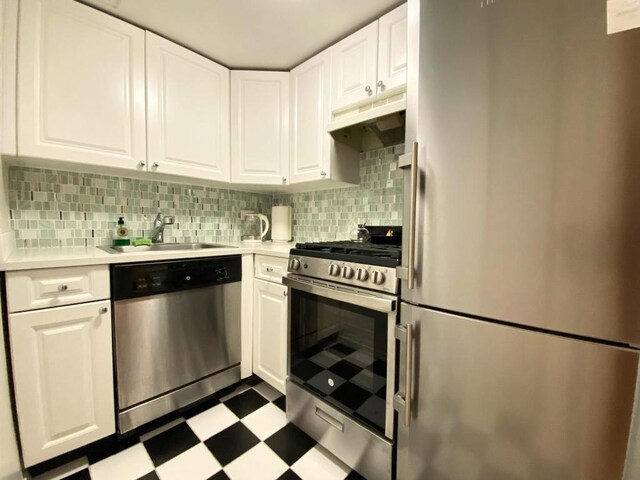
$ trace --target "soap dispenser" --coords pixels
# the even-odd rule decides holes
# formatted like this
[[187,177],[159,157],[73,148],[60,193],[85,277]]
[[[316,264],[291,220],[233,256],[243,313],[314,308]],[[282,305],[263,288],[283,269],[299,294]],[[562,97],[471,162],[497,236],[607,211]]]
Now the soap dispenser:
[[125,224],[124,217],[119,217],[117,224],[114,231],[112,244],[115,246],[123,246],[130,245],[129,232],[129,228]]

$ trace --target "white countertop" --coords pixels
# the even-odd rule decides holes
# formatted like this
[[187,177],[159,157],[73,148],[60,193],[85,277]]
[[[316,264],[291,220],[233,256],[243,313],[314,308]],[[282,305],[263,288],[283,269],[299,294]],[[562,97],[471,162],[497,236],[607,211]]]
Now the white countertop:
[[96,247],[23,249],[16,249],[5,261],[0,263],[0,271],[9,271],[90,265],[125,263],[163,260],[211,257],[236,254],[260,254],[285,258],[289,257],[289,250],[295,246],[295,242],[281,243],[264,242],[259,244],[237,243],[228,243],[229,248],[219,248],[195,250],[169,251],[158,252],[146,251],[130,253],[108,253]]

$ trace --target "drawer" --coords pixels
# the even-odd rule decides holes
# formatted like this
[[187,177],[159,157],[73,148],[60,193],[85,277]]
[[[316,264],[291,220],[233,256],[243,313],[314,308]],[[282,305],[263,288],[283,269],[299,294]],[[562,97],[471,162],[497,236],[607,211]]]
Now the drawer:
[[255,255],[255,277],[263,280],[281,283],[282,276],[287,273],[288,259],[286,258],[275,257],[260,255]]
[[87,267],[80,267],[58,268],[8,272],[6,276],[6,282],[8,308],[10,312],[17,312],[106,299],[110,298],[109,271],[108,266],[89,266]]

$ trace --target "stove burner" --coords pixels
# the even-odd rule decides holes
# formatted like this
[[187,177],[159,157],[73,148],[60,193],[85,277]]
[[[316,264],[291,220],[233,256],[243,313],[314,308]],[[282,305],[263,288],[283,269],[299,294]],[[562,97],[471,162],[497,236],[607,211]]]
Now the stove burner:
[[334,242],[323,242],[301,243],[296,244],[296,248],[300,250],[309,250],[319,252],[336,253],[380,258],[401,259],[401,250],[399,246],[391,245],[380,245],[351,241],[336,241]]

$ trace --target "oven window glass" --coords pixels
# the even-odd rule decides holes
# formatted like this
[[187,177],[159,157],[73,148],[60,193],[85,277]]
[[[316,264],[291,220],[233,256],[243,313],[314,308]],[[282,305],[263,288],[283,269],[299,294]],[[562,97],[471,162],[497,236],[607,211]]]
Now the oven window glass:
[[329,403],[368,426],[384,434],[387,363],[387,335],[388,315],[383,313],[296,290],[291,290],[291,360],[290,375],[292,380],[311,391]]

